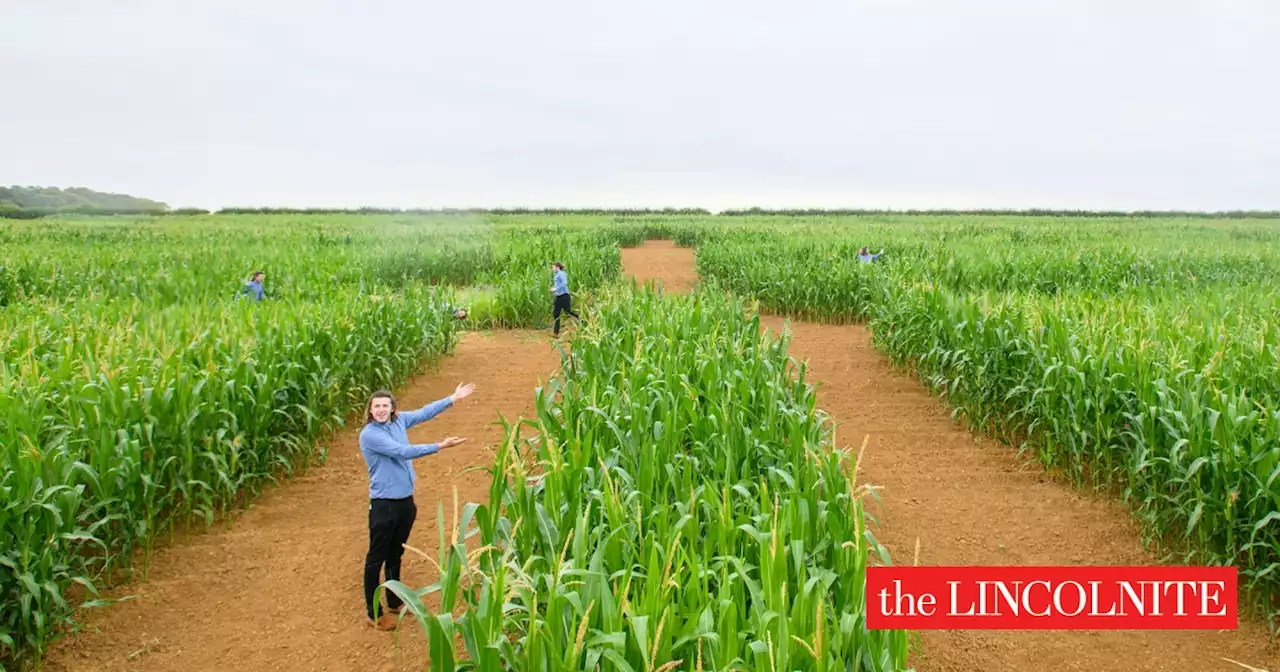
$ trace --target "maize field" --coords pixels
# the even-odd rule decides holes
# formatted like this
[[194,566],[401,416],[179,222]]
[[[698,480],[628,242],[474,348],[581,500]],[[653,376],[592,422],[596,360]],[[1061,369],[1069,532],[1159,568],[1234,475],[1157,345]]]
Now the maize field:
[[[863,590],[867,566],[892,562],[867,525],[855,451],[840,450],[801,365],[788,357],[786,334],[760,334],[757,312],[870,327],[875,347],[941,395],[970,428],[1037,456],[1045,467],[1125,499],[1151,541],[1176,563],[1234,565],[1265,610],[1280,594],[1280,222],[1270,219],[941,215],[269,214],[219,215],[52,218],[0,223],[0,661],[38,657],[106,587],[128,580],[161,539],[189,526],[207,526],[254,500],[267,484],[324,459],[326,440],[357,417],[372,389],[393,388],[452,351],[463,329],[549,328],[550,262],[563,261],[584,317],[555,379],[530,393],[535,417],[502,420],[508,434],[492,459],[489,499],[438,510],[437,579],[432,585],[384,584],[405,599],[429,642],[432,670],[899,670],[907,663],[907,632],[867,630]],[[701,288],[687,297],[629,284],[621,275],[621,248],[661,237],[695,249]],[[265,271],[266,301],[237,295],[255,270]],[[861,247],[886,253],[869,265],[856,258]],[[449,305],[471,311],[465,324],[452,319]]]
[[[1280,222],[1268,220],[1000,218],[992,221],[977,217],[784,219],[759,216],[722,228],[706,222],[687,226],[682,238],[698,244],[698,272],[771,311],[829,322],[864,322],[872,329],[875,346],[941,394],[970,427],[1037,455],[1045,466],[1068,474],[1075,482],[1111,490],[1131,505],[1150,541],[1176,563],[1235,565],[1258,605],[1275,613],[1280,586],[1280,294]],[[861,247],[887,253],[870,264],[859,263],[856,254]]]
[[[570,263],[576,288],[588,292],[619,274],[618,238],[635,239],[635,227],[576,228],[512,226],[509,231],[462,218],[397,218],[217,216],[172,219],[120,218],[20,221],[1,224],[0,300],[0,496],[0,661],[11,651],[40,651],[80,604],[94,605],[99,583],[127,575],[139,551],[144,565],[155,540],[189,524],[212,524],[216,515],[251,500],[265,484],[324,455],[316,443],[334,431],[377,388],[395,386],[453,348],[457,327],[445,305],[476,305],[470,323],[483,327],[547,324],[549,262],[562,257]],[[254,270],[265,270],[267,300],[257,304],[237,293]]]
[[[628,292],[607,299],[586,332],[579,335],[558,379],[539,391],[530,435],[508,424],[510,440],[498,451],[488,503],[467,505],[445,538],[444,510],[440,510],[439,582],[418,591],[396,581],[388,582],[417,616],[430,641],[432,669],[519,670],[902,670],[909,652],[905,632],[866,630],[865,573],[870,559],[888,560],[866,528],[853,457],[839,450],[802,371],[791,370],[784,339],[763,336],[742,305],[710,289],[689,299]],[[467,549],[467,535],[479,534],[478,549]],[[439,596],[437,609],[427,607],[426,596]],[[452,648],[456,637],[464,643],[464,652]],[[455,667],[465,651],[466,667]]]

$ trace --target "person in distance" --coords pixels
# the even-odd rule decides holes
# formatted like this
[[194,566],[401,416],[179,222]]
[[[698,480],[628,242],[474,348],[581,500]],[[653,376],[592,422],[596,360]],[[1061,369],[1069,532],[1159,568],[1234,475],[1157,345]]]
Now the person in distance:
[[858,253],[858,258],[861,263],[870,263],[882,255],[884,252],[883,248],[877,253],[873,255],[869,253],[869,248],[863,246]]
[[[437,443],[411,444],[406,433],[409,428],[438,416],[474,391],[474,384],[458,384],[453,394],[416,410],[399,412],[394,395],[386,390],[377,391],[371,397],[366,409],[366,424],[359,434],[359,445],[369,473],[369,545],[365,563],[363,581],[366,611],[371,625],[382,630],[395,629],[396,618],[373,601],[384,567],[386,580],[399,580],[402,555],[416,517],[417,509],[413,497],[416,474],[412,461],[464,443],[467,439],[451,436]],[[404,604],[392,591],[385,591],[389,611],[398,611]]]
[[[451,313],[454,319],[459,320],[466,320],[469,314],[467,309],[462,307],[456,306],[448,302],[444,302],[442,305],[443,308]],[[441,305],[437,301],[433,290],[431,301],[432,305]]]
[[581,320],[580,316],[571,309],[571,295],[568,288],[567,277],[562,262],[553,262],[551,266],[553,273],[553,284],[549,291],[554,295],[553,315],[554,323],[553,335],[558,337],[560,330],[560,316],[562,312],[576,319]]
[[243,297],[250,296],[255,303],[263,301],[265,297],[263,284],[265,276],[263,271],[259,270],[254,272],[249,281],[245,283],[241,290],[236,296],[236,301]]

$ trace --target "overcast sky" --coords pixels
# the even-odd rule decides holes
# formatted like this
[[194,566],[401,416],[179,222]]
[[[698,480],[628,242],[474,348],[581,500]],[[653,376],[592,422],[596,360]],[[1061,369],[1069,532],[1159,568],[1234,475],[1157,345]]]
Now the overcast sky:
[[1280,209],[1280,0],[724,0],[570,1],[306,0],[0,0],[0,184],[83,186],[156,198],[175,206],[617,206],[1010,207]]

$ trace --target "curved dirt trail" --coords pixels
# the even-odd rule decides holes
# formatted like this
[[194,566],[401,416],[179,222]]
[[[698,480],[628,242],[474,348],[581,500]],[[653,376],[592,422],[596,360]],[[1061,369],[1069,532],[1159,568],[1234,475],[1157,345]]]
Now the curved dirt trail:
[[[425,641],[411,616],[395,634],[369,628],[363,609],[362,572],[367,542],[368,479],[356,436],[363,423],[358,421],[331,441],[327,464],[272,489],[228,529],[221,527],[188,537],[155,555],[148,580],[116,591],[111,595],[138,594],[139,598],[93,612],[83,633],[56,644],[46,661],[47,670],[130,670],[250,671],[337,670],[381,671],[425,669],[428,659]],[[531,410],[534,388],[558,369],[559,356],[544,332],[465,333],[455,353],[396,393],[401,408],[415,408],[451,394],[459,382],[476,382],[476,393],[434,419],[410,429],[410,440],[427,442],[458,434],[472,441],[416,462],[418,515],[409,544],[435,555],[437,546],[437,504],[444,503],[446,522],[453,519],[453,488],[461,502],[487,500],[488,475],[482,471],[458,475],[465,468],[489,464],[489,448],[503,437],[498,412],[513,420]],[[427,586],[438,575],[428,561],[406,551],[402,563],[402,581],[413,587]]]
[[[761,320],[769,331],[780,334],[785,324],[792,330],[791,354],[809,365],[808,381],[818,385],[818,403],[837,422],[837,439],[843,448],[857,451],[865,435],[871,437],[859,472],[861,481],[880,486],[883,505],[867,504],[876,521],[873,531],[889,549],[896,564],[910,564],[918,537],[921,565],[1050,565],[1157,564],[1146,552],[1122,504],[1103,500],[1051,481],[1037,464],[1020,461],[1009,447],[975,437],[951,421],[948,410],[913,379],[894,370],[871,345],[869,331],[862,327],[821,325],[766,317]],[[1118,631],[1102,632],[924,631],[912,665],[921,672],[1045,670],[1210,672],[1244,669],[1222,658],[1280,672],[1280,655],[1268,647],[1264,628],[1243,618],[1238,631]],[[624,252],[624,268],[641,280],[656,279],[669,288],[687,287],[696,281],[692,251],[675,249],[670,243],[652,243]]]

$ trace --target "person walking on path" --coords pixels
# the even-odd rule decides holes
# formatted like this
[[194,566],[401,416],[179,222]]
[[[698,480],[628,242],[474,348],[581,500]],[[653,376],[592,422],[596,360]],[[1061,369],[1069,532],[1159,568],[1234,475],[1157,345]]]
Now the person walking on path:
[[[438,443],[411,444],[406,433],[409,428],[438,416],[474,391],[474,384],[458,385],[453,394],[416,410],[399,412],[394,395],[382,389],[372,395],[366,410],[366,424],[359,434],[359,445],[369,472],[369,546],[365,563],[363,581],[366,611],[371,624],[378,629],[387,630],[396,628],[396,618],[373,601],[384,565],[386,581],[400,580],[401,559],[418,511],[412,497],[417,476],[411,461],[466,442],[464,438],[448,437]],[[404,604],[394,592],[385,591],[389,611],[398,611]]]
[[553,274],[553,284],[550,290],[554,296],[553,316],[554,322],[554,335],[558,337],[560,330],[560,316],[562,312],[576,319],[581,319],[579,315],[571,309],[571,295],[568,288],[567,277],[562,262],[553,262],[552,266]]

